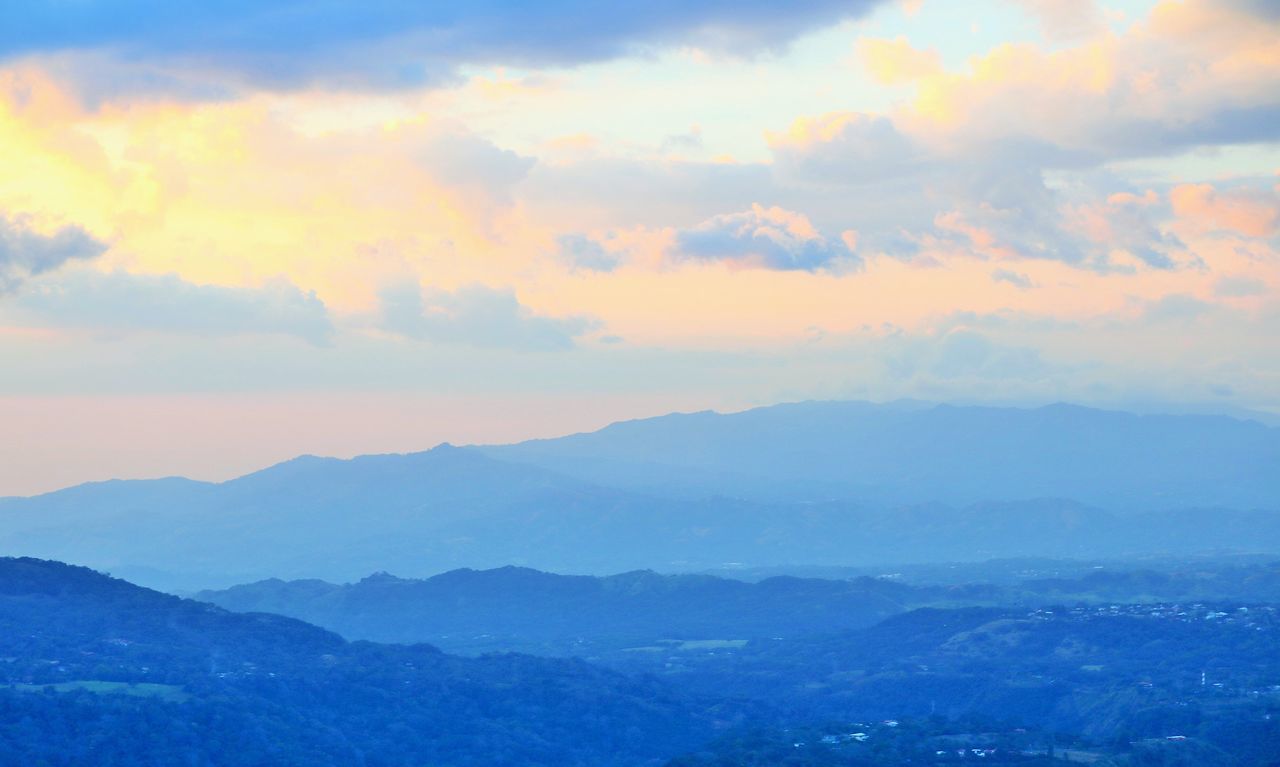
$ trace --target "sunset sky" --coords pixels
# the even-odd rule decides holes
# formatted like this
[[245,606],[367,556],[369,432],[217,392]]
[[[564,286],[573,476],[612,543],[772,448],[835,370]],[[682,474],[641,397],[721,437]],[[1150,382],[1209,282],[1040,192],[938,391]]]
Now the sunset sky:
[[1270,0],[910,0],[646,2],[322,3],[280,0],[188,4],[148,0],[0,1],[0,495],[34,493],[86,480],[176,474],[218,480],[302,453],[349,455],[553,435],[673,410],[734,409],[797,399],[912,399],[1033,405],[1063,400],[1112,407],[1280,410],[1280,5]]

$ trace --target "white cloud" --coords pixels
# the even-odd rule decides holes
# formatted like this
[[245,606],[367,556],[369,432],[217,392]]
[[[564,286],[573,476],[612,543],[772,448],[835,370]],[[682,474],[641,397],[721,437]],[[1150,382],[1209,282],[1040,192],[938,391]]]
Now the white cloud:
[[676,259],[724,261],[773,270],[814,270],[858,266],[858,261],[843,239],[829,239],[818,232],[804,215],[782,209],[754,204],[748,211],[716,216],[697,225],[677,232],[672,254]]
[[73,328],[94,331],[136,331],[203,336],[220,336],[254,334],[278,334],[297,337],[315,345],[327,345],[335,332],[324,304],[312,293],[304,292],[286,280],[276,280],[258,288],[229,287],[193,284],[173,275],[141,275],[119,271],[108,273],[80,269],[54,279],[33,281],[15,299],[11,308],[14,320],[49,327]]
[[385,288],[381,293],[381,328],[409,338],[443,344],[458,344],[478,347],[533,351],[563,350],[574,347],[574,339],[598,327],[600,323],[592,317],[551,317],[539,315],[520,303],[513,292],[476,285],[464,286],[452,292],[434,289],[423,292],[416,283],[405,283]]

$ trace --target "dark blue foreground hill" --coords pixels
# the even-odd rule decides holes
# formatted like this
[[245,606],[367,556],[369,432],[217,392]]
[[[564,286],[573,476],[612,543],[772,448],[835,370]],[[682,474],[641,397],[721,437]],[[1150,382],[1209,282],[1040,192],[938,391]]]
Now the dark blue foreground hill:
[[[579,662],[507,654],[458,659],[427,645],[400,646],[353,642],[296,620],[254,613],[234,615],[218,607],[148,591],[83,569],[40,560],[0,560],[0,764],[97,765],[651,765],[676,757],[675,765],[803,764],[869,767],[938,763],[935,750],[949,742],[1001,749],[991,763],[1029,764],[1016,749],[1056,742],[1095,754],[1108,767],[1174,764],[1270,767],[1280,749],[1280,613],[1275,605],[1238,601],[1116,602],[915,609],[855,631],[726,643],[654,664],[649,653],[633,652],[630,667],[658,674],[629,677]],[[1017,593],[1075,594],[1099,587],[1110,597],[1135,589],[1194,595],[1223,579],[1198,572],[1181,576],[1121,575],[1000,587],[962,586],[921,588],[954,599],[1015,589]],[[513,600],[581,589],[579,582],[510,568],[493,574],[451,573],[436,584],[465,601],[480,598],[506,580]],[[1273,566],[1237,571],[1228,590],[1249,583],[1251,593],[1270,594]],[[644,573],[603,580],[616,590],[656,591],[671,581]],[[797,734],[812,746],[834,737],[833,749],[806,751],[799,763],[790,750]],[[1149,760],[1152,743],[1166,744],[1181,761]],[[822,752],[838,761],[811,761]]]
[[698,716],[660,685],[604,671],[580,662],[505,654],[467,660],[447,655],[428,645],[394,646],[346,642],[334,634],[292,619],[260,614],[235,614],[214,606],[157,593],[81,568],[34,559],[0,559],[0,764],[97,765],[154,764],[243,765],[640,765],[678,753],[707,736]]

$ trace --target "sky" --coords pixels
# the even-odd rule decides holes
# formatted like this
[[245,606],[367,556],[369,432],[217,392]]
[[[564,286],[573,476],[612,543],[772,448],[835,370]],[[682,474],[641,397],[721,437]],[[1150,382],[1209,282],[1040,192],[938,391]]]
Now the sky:
[[303,453],[343,456],[555,435],[675,410],[734,409],[800,399],[923,400],[1028,405],[1065,401],[1108,407],[1280,411],[1280,4],[1270,0],[837,0],[586,3],[579,0],[319,3],[296,0],[240,0],[190,5],[151,0],[0,1],[0,495],[32,494],[88,480],[175,475],[221,480]]

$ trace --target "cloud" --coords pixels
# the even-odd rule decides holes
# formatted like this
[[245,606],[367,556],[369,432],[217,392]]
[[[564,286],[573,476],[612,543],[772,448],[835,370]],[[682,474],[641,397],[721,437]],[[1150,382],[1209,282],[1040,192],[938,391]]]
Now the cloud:
[[[1073,176],[1070,184],[1046,182],[1048,172],[1012,147],[1007,155],[952,158],[920,144],[897,128],[892,118],[860,113],[837,113],[794,123],[788,130],[767,134],[775,162],[737,165],[689,162],[648,164],[611,159],[537,167],[521,190],[523,199],[541,219],[578,223],[597,230],[643,226],[655,231],[674,226],[677,234],[673,257],[731,260],[776,269],[813,269],[843,254],[834,234],[857,231],[858,255],[881,254],[926,265],[940,255],[964,254],[988,260],[1015,259],[1051,260],[1098,272],[1144,267],[1170,269],[1188,260],[1181,240],[1167,228],[1168,206],[1155,192],[1137,191],[1107,174]],[[755,241],[741,230],[756,222],[752,213],[763,196],[783,211],[804,211],[805,228],[830,236],[790,243],[792,253],[808,243],[814,253],[797,261],[771,245],[788,240]],[[590,247],[580,242],[581,255],[589,256]],[[721,211],[744,211],[724,217]]]
[[143,275],[117,271],[109,273],[83,270],[64,275],[55,281],[32,282],[13,303],[18,316],[35,325],[102,331],[135,330],[203,336],[222,336],[252,334],[279,334],[297,337],[317,346],[330,344],[334,331],[325,305],[311,292],[304,292],[286,280],[275,280],[257,289],[193,284],[173,275]]
[[92,232],[111,232],[111,249],[101,270],[121,266],[138,273],[177,273],[195,283],[258,285],[282,273],[319,294],[330,309],[339,314],[370,312],[382,280],[410,269],[451,269],[448,280],[454,284],[489,278],[500,249],[521,252],[512,259],[535,257],[535,246],[516,205],[534,159],[488,141],[446,113],[383,121],[378,95],[270,95],[213,104],[144,104],[90,113],[60,84],[29,67],[13,73],[0,68],[0,209],[28,210],[36,221],[80,221]]
[[996,269],[991,274],[993,281],[1006,283],[1014,286],[1020,289],[1029,289],[1035,287],[1034,281],[1028,275],[1018,272],[1005,269]]
[[1220,191],[1210,184],[1183,184],[1173,188],[1169,194],[1175,215],[1189,220],[1198,228],[1204,230],[1227,230],[1251,237],[1269,237],[1280,231],[1280,192],[1277,188],[1265,189],[1238,188]]
[[552,317],[538,315],[520,303],[513,292],[476,285],[464,286],[453,292],[435,289],[423,292],[416,283],[409,282],[388,287],[380,292],[381,328],[409,338],[443,344],[458,344],[478,347],[534,351],[572,349],[576,337],[599,327],[600,321],[584,316]]
[[1177,236],[1161,228],[1156,220],[1157,213],[1163,210],[1162,200],[1154,192],[1149,191],[1141,195],[1121,192],[1107,196],[1104,201],[1094,201],[1066,208],[1064,226],[1067,231],[1080,233],[1080,248],[1097,268],[1109,268],[1112,264],[1112,253],[1121,251],[1153,268],[1168,269],[1177,265],[1172,254],[1184,246]]
[[[1280,137],[1280,23],[1239,5],[1190,0],[1180,3],[1159,3],[1145,20],[1118,36],[1099,35],[1072,47],[1046,50],[1033,45],[1007,43],[971,60],[967,71],[925,77],[918,81],[916,101],[902,116],[922,139],[960,151],[996,153],[1012,143],[1033,147],[1042,164],[1067,167],[1119,158],[1166,154],[1205,144],[1264,141]],[[1057,13],[1076,14],[1076,3],[1035,3]]]
[[620,264],[625,254],[608,250],[599,242],[581,234],[565,234],[557,239],[559,257],[574,270],[581,270],[601,272],[611,272]]
[[814,28],[867,13],[877,0],[804,0],[783,6],[762,0],[687,3],[670,0],[632,4],[604,4],[573,0],[547,0],[538,3],[509,0],[478,0],[469,4],[380,0],[358,3],[317,3],[306,0],[232,0],[216,3],[177,4],[163,0],[84,0],[74,3],[9,3],[0,36],[0,57],[78,52],[107,53],[136,70],[200,69],[258,86],[288,88],[324,84],[352,87],[414,86],[447,78],[461,64],[569,65],[612,58],[646,47],[683,45],[743,54],[777,47]]
[[843,239],[830,240],[821,235],[804,215],[775,207],[766,208],[754,203],[751,209],[743,212],[716,216],[694,227],[678,231],[674,247],[674,255],[681,259],[731,262],[773,270],[807,270],[830,269],[841,264],[855,266],[859,263]]
[[1247,13],[1254,14],[1273,21],[1280,21],[1280,5],[1273,0],[1223,0],[1226,5],[1241,9]]
[[785,176],[816,181],[837,182],[844,185],[876,183],[916,175],[926,163],[927,158],[922,147],[901,132],[890,117],[866,113],[844,112],[796,120],[786,132],[766,134],[780,172]]
[[28,218],[20,216],[11,218],[0,215],[0,296],[18,288],[26,279],[55,270],[70,261],[95,259],[106,251],[108,246],[78,226],[65,226],[47,235],[34,230]]
[[1042,379],[1055,373],[1054,368],[1043,360],[1039,352],[1033,348],[1006,344],[994,341],[986,335],[961,326],[936,336],[919,336],[905,337],[888,344],[884,359],[889,374],[900,379],[913,378],[991,380],[1011,379],[1022,380]]
[[659,147],[661,151],[674,153],[687,152],[695,152],[704,148],[704,142],[701,127],[695,124],[686,133],[673,134],[664,138]]
[[723,211],[749,207],[764,192],[773,191],[776,186],[772,169],[765,163],[729,163],[678,161],[647,162],[638,159],[607,156],[563,164],[541,163],[535,166],[521,188],[522,198],[539,218],[572,222],[576,231],[627,227],[639,225],[657,228],[685,222],[694,223]]
[[1065,41],[1088,37],[1106,30],[1102,12],[1093,0],[1013,0],[1016,4],[1024,7],[1039,20],[1044,37],[1052,41]]
[[1157,322],[1177,322],[1195,320],[1214,310],[1215,306],[1191,295],[1181,294],[1170,294],[1159,299],[1148,303],[1145,307],[1142,315],[1145,319]]
[[1206,145],[1275,141],[1280,133],[1280,13],[1262,11],[1266,3],[1193,1],[1158,3],[1147,17],[1119,34],[1107,32],[1095,4],[1084,0],[1015,0],[1035,13],[1054,42],[1080,38],[1071,45],[1043,47],[1030,43],[1004,43],[968,60],[963,69],[944,70],[932,53],[913,48],[906,39],[859,41],[859,55],[871,74],[883,83],[915,83],[915,99],[880,116],[879,141],[868,129],[878,117],[864,116],[851,132],[843,128],[844,115],[830,115],[797,122],[793,130],[816,125],[799,137],[770,137],[776,153],[783,156],[800,148],[831,181],[843,175],[853,184],[909,149],[913,161],[923,156],[951,165],[1022,164],[1037,168],[1079,169],[1119,159],[1167,155]]
[[1235,298],[1241,298],[1267,295],[1269,288],[1265,281],[1244,275],[1224,275],[1214,283],[1214,294],[1220,297]]
[[[959,246],[984,259],[1040,259],[1057,261],[1099,272],[1133,271],[1135,264],[1158,269],[1173,269],[1181,264],[1176,256],[1184,246],[1177,236],[1161,227],[1160,214],[1166,209],[1154,191],[1139,195],[1127,192],[1115,193],[1098,200],[1097,190],[1075,190],[1073,198],[1048,187],[1036,169],[1010,169],[995,186],[973,188],[968,194],[954,191],[950,194],[959,207],[936,216],[933,231],[922,238],[927,245]],[[963,180],[960,189],[974,181]]]
[[461,130],[437,130],[417,153],[418,161],[436,181],[463,192],[473,199],[504,204],[510,203],[512,187],[523,180],[535,163],[534,159],[497,146],[489,141]]
[[942,71],[941,57],[935,50],[923,51],[912,47],[904,36],[889,40],[870,38],[860,39],[857,44],[857,52],[863,65],[877,82],[893,85],[910,82]]
[[954,378],[968,376],[979,376],[991,378],[1032,378],[1043,377],[1051,371],[1035,349],[1001,345],[993,342],[982,334],[967,330],[958,330],[947,334],[940,341],[930,362],[930,368],[934,375],[944,378]]
[[[837,113],[796,121],[787,132],[768,135],[780,184],[809,189],[839,206],[845,217],[837,226],[853,226],[863,233],[867,250],[912,260],[931,246],[966,249],[983,258],[1029,258],[1055,260],[1097,270],[1115,268],[1115,256],[1122,253],[1152,267],[1168,268],[1176,264],[1173,254],[1182,246],[1178,238],[1161,228],[1160,216],[1167,210],[1149,195],[1109,194],[1087,178],[1067,189],[1047,185],[1044,159],[1037,148],[1012,143],[995,153],[976,152],[953,155],[949,149],[929,144],[901,129],[893,117],[858,113]],[[806,200],[806,210],[816,205]]]
[[1213,3],[1203,0],[1158,4],[1147,17],[1117,34],[1106,31],[1094,3],[1051,0],[1016,0],[1037,15],[1054,41],[1079,40],[1070,45],[1001,44],[955,71],[945,71],[932,56],[902,40],[860,40],[858,53],[881,82],[916,82],[915,100],[882,114],[839,112],[796,120],[786,132],[767,134],[776,174],[770,200],[805,210],[824,228],[856,227],[863,235],[864,249],[923,263],[937,263],[942,253],[966,252],[979,258],[1052,260],[1100,272],[1196,266],[1201,260],[1182,238],[1199,230],[1227,229],[1256,237],[1273,236],[1280,224],[1280,209],[1274,190],[1214,194],[1210,187],[1180,189],[1171,196],[1132,188],[1107,170],[1110,161],[1182,153],[1193,147],[1280,139],[1280,17],[1254,2]]

